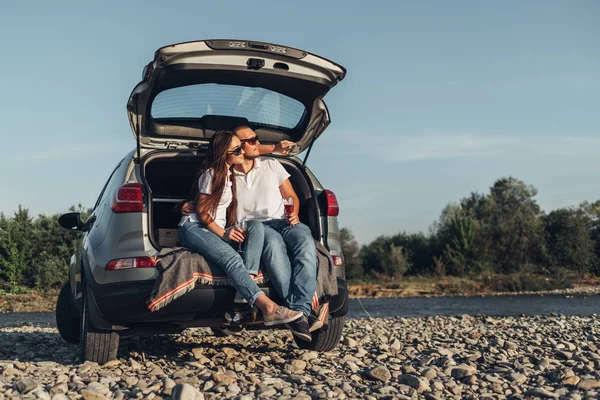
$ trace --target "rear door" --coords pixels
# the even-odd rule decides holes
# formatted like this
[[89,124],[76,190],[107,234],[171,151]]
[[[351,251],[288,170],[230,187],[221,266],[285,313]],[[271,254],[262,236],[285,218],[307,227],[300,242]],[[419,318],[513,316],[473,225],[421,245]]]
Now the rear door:
[[230,129],[239,125],[248,125],[255,129],[262,143],[275,143],[281,140],[292,140],[298,144],[296,152],[304,150],[320,135],[329,123],[329,115],[322,97],[345,77],[346,70],[338,64],[308,52],[289,47],[267,43],[241,40],[205,40],[171,45],[157,50],[153,60],[145,67],[142,80],[131,93],[127,106],[130,123],[134,135],[142,147],[153,148],[194,148],[209,140],[214,132],[221,129]]

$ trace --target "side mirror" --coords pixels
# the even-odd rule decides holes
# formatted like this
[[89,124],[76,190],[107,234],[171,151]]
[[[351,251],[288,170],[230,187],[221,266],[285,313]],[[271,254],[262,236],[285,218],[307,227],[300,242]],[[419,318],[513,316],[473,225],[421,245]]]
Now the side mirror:
[[67,213],[62,215],[58,218],[58,222],[61,227],[68,230],[81,230],[84,225],[81,221],[80,213],[76,213]]

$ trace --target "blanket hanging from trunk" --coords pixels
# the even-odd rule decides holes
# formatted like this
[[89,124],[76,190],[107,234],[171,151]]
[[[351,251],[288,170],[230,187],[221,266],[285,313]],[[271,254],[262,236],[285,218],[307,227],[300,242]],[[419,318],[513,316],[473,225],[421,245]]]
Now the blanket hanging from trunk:
[[[216,265],[207,261],[199,254],[182,247],[164,248],[158,253],[156,266],[159,271],[159,276],[155,283],[149,299],[147,301],[147,307],[151,312],[156,311],[164,307],[172,301],[192,290],[196,285],[223,286],[230,285],[230,281],[226,274]],[[317,263],[318,267],[317,278],[317,289],[312,302],[313,310],[317,310],[321,304],[326,303],[329,297],[337,295],[338,291],[336,278],[332,259],[326,248],[319,242],[315,241],[317,252]],[[258,276],[251,276],[255,283],[259,285],[268,282],[268,276],[260,270]]]

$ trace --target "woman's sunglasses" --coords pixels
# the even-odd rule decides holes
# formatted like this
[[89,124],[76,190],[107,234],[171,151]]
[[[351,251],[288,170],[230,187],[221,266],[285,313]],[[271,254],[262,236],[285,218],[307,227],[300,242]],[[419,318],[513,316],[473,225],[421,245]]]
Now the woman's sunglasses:
[[257,142],[259,137],[255,136],[254,137],[246,139],[244,139],[240,140],[242,145],[242,146],[247,143],[247,144],[251,145],[255,145]]
[[227,154],[231,154],[237,156],[241,155],[243,148],[242,150],[242,146],[240,146],[230,151],[227,151]]

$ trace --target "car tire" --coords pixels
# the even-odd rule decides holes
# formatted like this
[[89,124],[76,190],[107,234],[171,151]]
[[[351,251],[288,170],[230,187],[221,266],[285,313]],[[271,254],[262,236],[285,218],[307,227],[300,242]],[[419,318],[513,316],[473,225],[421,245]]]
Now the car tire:
[[113,331],[100,330],[94,327],[91,323],[89,315],[89,300],[85,280],[82,286],[83,300],[81,320],[81,333],[80,338],[81,362],[92,361],[101,365],[117,358],[120,335]]
[[243,329],[242,327],[238,328],[228,328],[214,327],[210,327],[211,330],[216,337],[225,337],[233,335],[242,331]]
[[74,305],[70,282],[66,282],[62,287],[57,300],[55,313],[56,323],[60,336],[69,343],[74,344],[78,344],[80,341],[80,318],[79,314],[76,310]]
[[312,341],[309,342],[301,339],[294,336],[294,339],[299,348],[321,352],[325,352],[333,350],[337,345],[339,343],[342,336],[345,320],[343,316],[342,317],[332,318],[329,323],[328,326],[315,331],[312,334]]

